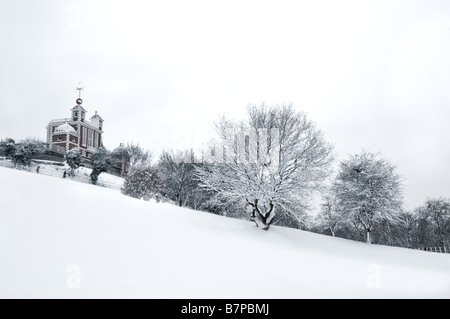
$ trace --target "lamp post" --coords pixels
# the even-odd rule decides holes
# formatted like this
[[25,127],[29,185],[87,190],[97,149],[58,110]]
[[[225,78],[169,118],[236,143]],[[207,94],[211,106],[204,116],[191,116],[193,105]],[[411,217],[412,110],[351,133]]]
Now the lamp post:
[[121,176],[123,179],[124,175],[124,154],[123,143],[120,143],[121,160]]

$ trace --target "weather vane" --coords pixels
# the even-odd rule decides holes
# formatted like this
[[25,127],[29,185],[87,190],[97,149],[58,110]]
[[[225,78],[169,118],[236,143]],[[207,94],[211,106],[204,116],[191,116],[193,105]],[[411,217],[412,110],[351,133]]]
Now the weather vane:
[[77,104],[80,105],[81,105],[83,101],[82,102],[81,95],[81,91],[85,89],[82,87],[81,86],[81,82],[79,82],[78,85],[79,86],[75,89],[79,91],[79,97],[76,101]]
[[81,98],[81,91],[85,89],[82,87],[81,86],[81,82],[79,82],[78,85],[79,86],[75,89],[79,91],[79,98]]

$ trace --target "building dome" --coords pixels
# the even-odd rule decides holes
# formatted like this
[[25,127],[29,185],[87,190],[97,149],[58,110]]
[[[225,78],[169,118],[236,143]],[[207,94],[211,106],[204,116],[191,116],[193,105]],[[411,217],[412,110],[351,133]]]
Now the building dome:
[[77,134],[76,130],[70,125],[67,122],[55,128],[55,133],[66,133]]

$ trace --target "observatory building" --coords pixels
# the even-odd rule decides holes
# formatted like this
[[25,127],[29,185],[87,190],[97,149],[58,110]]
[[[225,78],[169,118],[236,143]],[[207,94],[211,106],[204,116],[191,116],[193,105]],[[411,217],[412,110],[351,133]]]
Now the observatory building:
[[68,151],[76,147],[80,149],[82,157],[88,158],[98,150],[102,145],[103,124],[104,120],[96,113],[88,120],[86,116],[87,112],[85,108],[82,106],[83,102],[81,98],[81,87],[79,87],[79,96],[76,101],[76,105],[71,109],[71,117],[69,118],[51,120],[46,127],[47,131],[47,142],[51,150],[64,154]]

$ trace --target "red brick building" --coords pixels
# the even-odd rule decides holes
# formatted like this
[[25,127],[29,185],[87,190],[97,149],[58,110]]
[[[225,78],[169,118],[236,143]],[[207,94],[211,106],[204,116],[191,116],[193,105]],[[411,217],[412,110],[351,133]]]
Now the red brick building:
[[66,151],[76,147],[80,148],[82,157],[88,158],[100,148],[103,146],[102,140],[103,128],[103,124],[104,120],[96,112],[88,121],[86,117],[87,112],[82,105],[83,102],[81,98],[76,99],[76,105],[71,110],[71,118],[59,119],[51,120],[47,126],[47,142],[52,150],[61,153],[65,154]]

